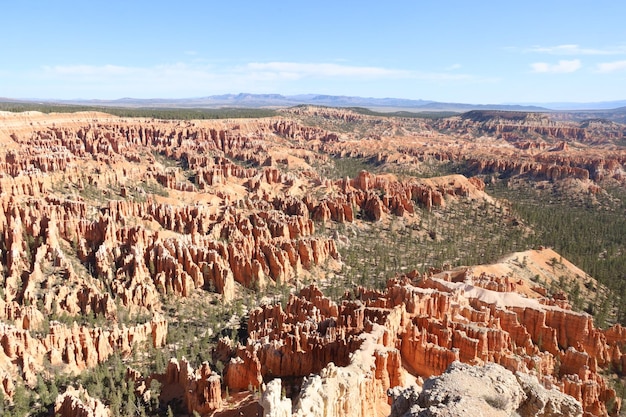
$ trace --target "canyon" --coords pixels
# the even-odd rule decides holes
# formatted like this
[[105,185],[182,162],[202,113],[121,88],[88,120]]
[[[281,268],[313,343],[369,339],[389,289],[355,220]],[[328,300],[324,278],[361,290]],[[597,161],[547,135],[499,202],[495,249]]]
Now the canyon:
[[[626,362],[626,330],[614,320],[601,328],[577,303],[579,298],[590,300],[610,290],[549,247],[528,247],[482,264],[464,265],[454,258],[441,265],[400,265],[374,287],[346,278],[366,257],[375,243],[387,244],[397,230],[411,230],[416,241],[442,246],[448,238],[438,229],[425,227],[425,219],[444,222],[455,207],[472,206],[475,213],[498,211],[524,234],[532,233],[511,205],[489,194],[492,186],[529,182],[540,188],[558,188],[597,202],[624,185],[626,125],[605,121],[564,122],[539,113],[475,112],[435,119],[369,116],[347,109],[300,107],[282,110],[278,117],[214,120],[162,120],[112,116],[104,113],[0,113],[0,259],[0,392],[10,405],[24,386],[44,408],[38,385],[95,371],[117,356],[127,367],[123,378],[143,408],[155,398],[154,413],[215,415],[241,409],[246,415],[309,416],[423,415],[446,406],[441,396],[460,398],[447,412],[482,410],[487,415],[619,415],[622,395],[616,389]],[[120,416],[110,399],[96,397],[75,379],[47,407],[60,416]],[[500,394],[496,386],[474,401],[471,385],[499,378],[507,384],[506,402],[492,399]],[[188,340],[205,360],[197,363],[179,354]],[[377,241],[356,241],[364,229],[380,233]],[[354,247],[365,248],[355,261],[341,254]],[[214,309],[222,314],[220,325],[205,322]],[[157,353],[166,358],[155,366]],[[192,325],[199,334],[185,334]]]

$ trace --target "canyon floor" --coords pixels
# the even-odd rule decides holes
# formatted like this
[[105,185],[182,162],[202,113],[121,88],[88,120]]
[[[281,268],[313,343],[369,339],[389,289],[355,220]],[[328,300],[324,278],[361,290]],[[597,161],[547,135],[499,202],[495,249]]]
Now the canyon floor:
[[626,362],[626,240],[626,125],[603,119],[568,120],[544,113],[477,111],[443,117],[388,117],[351,109],[298,106],[268,117],[209,120],[168,120],[116,116],[95,112],[60,113],[0,112],[0,412],[6,416],[169,416],[173,415],[360,416],[559,416],[620,415]]

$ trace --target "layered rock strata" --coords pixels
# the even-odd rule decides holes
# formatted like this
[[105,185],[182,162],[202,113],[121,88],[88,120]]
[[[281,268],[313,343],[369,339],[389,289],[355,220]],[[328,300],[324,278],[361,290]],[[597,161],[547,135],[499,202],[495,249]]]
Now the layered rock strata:
[[86,390],[81,387],[76,389],[70,386],[67,390],[56,399],[54,410],[55,416],[62,417],[110,417],[111,413],[108,407],[103,404],[100,400],[90,397]]
[[[516,177],[553,181],[577,181],[593,193],[600,192],[600,181],[624,181],[626,154],[619,145],[625,131],[622,125],[600,122],[558,123],[541,114],[477,113],[444,119],[374,118],[346,110],[299,108],[284,112],[285,117],[251,120],[203,121],[164,121],[120,118],[94,113],[60,115],[0,113],[0,249],[2,298],[0,302],[0,377],[5,394],[12,395],[18,375],[32,385],[44,359],[76,373],[105,359],[116,349],[127,355],[136,341],[151,340],[156,347],[164,344],[166,324],[158,317],[149,325],[103,329],[52,324],[47,336],[46,316],[102,316],[115,323],[124,309],[139,313],[159,311],[162,296],[186,297],[200,291],[217,292],[225,303],[234,298],[238,284],[253,289],[295,281],[322,266],[333,269],[340,261],[336,240],[319,232],[325,222],[385,221],[391,216],[419,217],[416,207],[439,208],[457,198],[488,200],[483,180],[456,175],[422,180],[408,175],[442,163],[460,164],[467,172],[492,179]],[[495,362],[514,372],[525,373],[578,399],[587,415],[616,414],[621,403],[599,373],[605,368],[624,369],[623,343],[626,333],[620,326],[604,331],[595,328],[590,317],[570,311],[566,298],[533,300],[519,296],[520,282],[508,276],[466,273],[460,281],[435,271],[424,278],[414,274],[391,281],[385,292],[359,290],[339,305],[328,301],[316,288],[306,288],[285,307],[266,306],[250,314],[248,343],[223,353],[226,368],[223,384],[233,392],[266,385],[267,408],[288,410],[286,399],[275,398],[280,386],[271,379],[280,379],[294,406],[289,412],[301,415],[368,415],[388,408],[386,390],[414,379],[443,373],[455,360],[477,365]],[[220,407],[220,382],[204,364],[196,371],[183,361],[168,365],[163,399],[173,391],[189,411],[209,412]],[[333,172],[336,158],[358,158],[377,169],[391,167],[402,175],[358,173],[351,178],[320,174],[320,166]],[[324,127],[347,123],[356,128],[339,132],[298,122],[292,116],[322,120]]]
[[[420,277],[416,274],[390,281],[384,293],[362,289],[353,294],[356,300],[333,304],[314,288],[305,288],[298,297],[292,297],[284,312],[280,306],[266,306],[251,313],[248,325],[250,336],[246,345],[236,349],[226,368],[225,383],[232,389],[243,389],[280,377],[292,395],[292,415],[349,416],[368,415],[387,404],[386,389],[403,385],[411,376],[425,378],[441,374],[457,361],[473,365],[498,364],[512,372],[529,375],[548,389],[555,389],[572,397],[564,401],[576,409],[577,400],[585,416],[616,414],[620,408],[620,399],[599,372],[622,363],[624,356],[616,337],[622,330],[618,327],[603,331],[594,327],[590,316],[521,296],[516,292],[494,291],[465,282],[452,282],[442,274]],[[305,378],[298,391],[288,385],[295,378]],[[283,409],[286,404],[267,397],[267,403]],[[512,409],[531,407],[518,400],[511,402]],[[524,395],[522,387],[529,381],[525,380],[516,385],[521,399]],[[360,408],[348,407],[347,403],[360,404]]]
[[190,414],[196,412],[204,415],[221,408],[222,404],[221,379],[219,375],[212,371],[208,363],[204,363],[195,371],[184,358],[180,362],[172,358],[167,367],[164,374],[153,374],[144,381],[139,378],[135,378],[135,382],[141,382],[140,386],[147,387],[151,385],[152,379],[157,381],[162,385],[159,397],[160,403],[165,405],[175,400],[179,400],[185,411]]
[[130,355],[136,344],[146,342],[157,348],[165,344],[167,333],[167,322],[158,315],[151,322],[131,327],[114,327],[108,330],[75,325],[69,327],[60,323],[52,322],[48,333],[32,336],[30,332],[4,323],[0,324],[0,367],[4,375],[0,387],[8,397],[14,394],[15,378],[21,377],[27,385],[34,387],[37,381],[37,375],[49,372],[47,364],[60,371],[77,373],[103,362],[116,352],[122,355]]

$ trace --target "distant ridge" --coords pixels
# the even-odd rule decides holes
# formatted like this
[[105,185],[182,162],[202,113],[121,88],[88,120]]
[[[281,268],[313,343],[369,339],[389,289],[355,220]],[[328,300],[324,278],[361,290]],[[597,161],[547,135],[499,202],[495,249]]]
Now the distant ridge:
[[517,103],[495,104],[476,104],[440,102],[429,100],[419,100],[395,98],[378,98],[336,95],[310,94],[291,95],[240,93],[236,94],[225,94],[191,98],[171,99],[154,98],[148,99],[141,99],[125,97],[113,100],[85,99],[64,100],[46,99],[22,99],[0,98],[0,102],[41,103],[90,106],[131,108],[205,109],[234,108],[265,108],[272,109],[304,105],[313,105],[333,107],[361,107],[376,111],[385,112],[407,111],[412,112],[465,112],[475,110],[490,110],[536,112],[595,112],[612,111],[626,106],[626,100],[584,103],[562,102],[521,104]]
[[238,94],[227,94],[193,98],[173,99],[146,99],[124,98],[113,100],[84,100],[80,99],[72,100],[18,100],[22,101],[43,102],[70,105],[87,105],[117,107],[179,108],[209,108],[232,107],[261,108],[276,108],[310,104],[333,107],[362,107],[382,111],[447,111],[462,112],[472,110],[500,110],[523,111],[550,111],[545,107],[535,106],[488,104],[445,103],[426,100],[419,100],[392,98],[380,98],[307,94],[287,96],[276,94],[258,94],[240,93]]
[[562,102],[540,103],[533,103],[529,105],[536,105],[543,106],[550,109],[559,111],[564,110],[568,111],[579,110],[613,110],[622,107],[626,107],[626,100],[619,100],[615,101],[591,102]]

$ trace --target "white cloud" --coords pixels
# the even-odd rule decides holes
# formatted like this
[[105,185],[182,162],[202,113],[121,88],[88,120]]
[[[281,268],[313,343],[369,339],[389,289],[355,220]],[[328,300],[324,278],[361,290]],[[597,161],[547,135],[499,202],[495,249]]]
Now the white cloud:
[[534,46],[526,49],[526,52],[543,53],[555,55],[613,55],[626,54],[626,46],[622,46],[602,48],[585,48],[575,44],[562,44],[564,45],[548,46]]
[[106,75],[124,75],[136,72],[141,69],[111,65],[98,66],[84,65],[74,65],[72,66],[44,66],[45,73],[52,74],[74,76],[83,76]]
[[601,63],[597,64],[596,68],[597,72],[604,73],[609,73],[613,72],[626,70],[626,60],[622,60],[620,61]]
[[577,59],[573,60],[561,60],[556,64],[551,64],[543,62],[532,63],[531,66],[533,72],[538,73],[571,73],[576,71],[582,67],[581,61]]
[[451,65],[443,69],[446,71],[454,71],[460,69],[462,67],[461,64],[456,63],[456,64]]
[[485,83],[494,81],[459,72],[460,65],[454,65],[447,70],[433,72],[380,67],[351,65],[343,62],[300,63],[296,62],[252,62],[237,65],[220,61],[207,62],[190,57],[190,61],[142,67],[136,66],[102,65],[62,65],[46,66],[24,75],[35,84],[46,86],[49,96],[57,98],[67,97],[71,98],[168,97],[194,97],[210,94],[241,92],[259,93],[278,92],[285,94],[297,94],[303,91],[345,91],[358,90],[371,81],[370,86],[387,83],[418,82],[422,81],[433,84],[464,83]]
[[[193,60],[189,62],[182,62],[143,67],[110,65],[66,65],[46,66],[28,74],[29,78],[62,93],[50,94],[56,97],[115,98],[123,96],[142,97],[193,97],[208,94],[217,94],[237,92],[247,92],[256,93],[293,91],[298,93],[314,86],[313,80],[324,85],[332,83],[357,83],[367,80],[391,80],[408,79],[413,76],[411,71],[399,70],[377,67],[348,65],[335,63],[256,62],[240,65],[210,64]],[[308,85],[306,89],[297,85],[304,82]]]
[[77,81],[98,80],[106,81],[107,80],[113,81],[126,79],[151,80],[175,77],[204,77],[211,76],[210,66],[190,66],[184,63],[177,63],[175,64],[166,64],[149,67],[133,67],[110,65],[95,66],[91,65],[55,66],[47,66],[43,67],[43,76],[47,77],[70,78]]
[[434,72],[418,72],[413,75],[413,78],[422,80],[437,81],[464,81],[462,80],[471,81],[480,81],[483,80],[468,74],[450,73],[446,72],[442,73]]
[[78,79],[106,78],[110,79],[130,77],[151,78],[168,78],[172,77],[211,78],[219,77],[232,78],[242,78],[276,80],[296,80],[309,77],[324,78],[407,78],[412,76],[410,71],[390,69],[379,67],[352,66],[329,63],[303,63],[287,62],[251,63],[241,66],[216,68],[196,62],[192,64],[182,63],[157,65],[152,67],[129,67],[110,65],[94,66],[90,65],[56,66],[43,66],[43,75],[47,76],[70,77]]
[[378,67],[365,67],[335,64],[333,63],[308,63],[278,62],[260,63],[250,63],[240,69],[243,72],[249,72],[262,78],[276,78],[299,79],[307,77],[350,77],[373,78],[390,78],[407,77],[410,73],[407,71],[390,69]]
[[125,96],[142,97],[173,96],[195,96],[207,90],[213,90],[219,87],[224,76],[212,70],[212,66],[181,63],[175,63],[144,67],[123,66],[111,65],[69,65],[47,66],[30,75],[31,79],[41,82],[49,88],[62,93],[54,93],[54,97],[87,98],[117,98]]
[[[241,73],[246,73],[257,79],[264,80],[297,80],[308,78],[363,79],[415,79],[436,81],[475,80],[476,78],[470,75],[457,73],[415,71],[391,69],[379,67],[366,67],[354,66],[331,63],[305,63],[283,62],[271,62],[269,63],[250,63],[243,67],[238,69]],[[445,71],[460,69],[460,65],[456,64]]]

